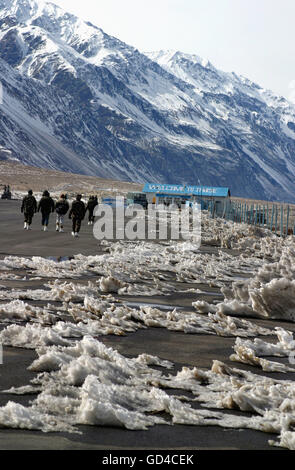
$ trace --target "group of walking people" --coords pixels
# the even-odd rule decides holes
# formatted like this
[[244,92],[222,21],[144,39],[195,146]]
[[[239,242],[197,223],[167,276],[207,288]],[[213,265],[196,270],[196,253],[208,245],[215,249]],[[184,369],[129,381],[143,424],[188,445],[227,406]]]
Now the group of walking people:
[[90,196],[87,205],[82,201],[82,195],[78,193],[70,208],[70,205],[65,194],[61,194],[56,204],[48,191],[44,191],[41,199],[38,204],[32,190],[29,190],[27,195],[24,197],[22,202],[21,211],[24,215],[24,230],[30,230],[33,218],[36,212],[41,212],[42,218],[41,222],[43,231],[47,231],[48,229],[50,214],[56,211],[56,232],[64,232],[64,220],[67,214],[72,221],[72,236],[77,237],[80,231],[82,222],[88,210],[88,225],[92,225],[94,222],[94,210],[98,203],[97,196]]

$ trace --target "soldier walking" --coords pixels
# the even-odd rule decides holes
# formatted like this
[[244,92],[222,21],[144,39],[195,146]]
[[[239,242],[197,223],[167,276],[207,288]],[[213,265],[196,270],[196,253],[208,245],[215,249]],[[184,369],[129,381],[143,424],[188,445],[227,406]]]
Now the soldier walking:
[[56,217],[56,231],[63,232],[64,218],[64,217],[67,213],[69,209],[69,204],[66,199],[66,196],[62,193],[59,199],[56,204],[55,208],[57,216]]
[[38,213],[41,209],[42,219],[42,230],[47,231],[48,229],[49,220],[50,214],[52,211],[53,213],[55,209],[55,205],[53,200],[50,196],[50,194],[46,189],[43,193],[42,197],[38,205]]
[[90,196],[86,208],[86,213],[88,209],[88,225],[93,225],[94,221],[94,210],[95,208],[98,204],[97,198],[94,196]]
[[86,211],[85,205],[83,201],[80,199],[82,199],[82,195],[78,194],[75,201],[73,201],[71,209],[69,213],[69,218],[72,219],[72,236],[77,237],[80,231],[82,220],[84,219]]
[[34,215],[37,211],[37,202],[34,196],[33,195],[33,191],[29,190],[27,195],[23,198],[21,209],[21,212],[24,213],[24,229],[27,230],[31,230],[31,226],[33,217]]

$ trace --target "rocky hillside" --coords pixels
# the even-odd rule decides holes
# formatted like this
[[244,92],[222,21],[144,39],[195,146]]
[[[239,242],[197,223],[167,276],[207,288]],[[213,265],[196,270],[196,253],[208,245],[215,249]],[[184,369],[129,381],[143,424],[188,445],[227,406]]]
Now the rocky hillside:
[[198,57],[176,52],[156,52],[144,54],[52,4],[31,0],[0,0],[0,79],[3,91],[3,102],[0,108],[0,159],[14,158],[21,162],[42,167],[103,177],[142,182],[149,181],[229,186],[234,195],[252,198],[295,201],[295,107],[284,99],[233,73],[224,73]]

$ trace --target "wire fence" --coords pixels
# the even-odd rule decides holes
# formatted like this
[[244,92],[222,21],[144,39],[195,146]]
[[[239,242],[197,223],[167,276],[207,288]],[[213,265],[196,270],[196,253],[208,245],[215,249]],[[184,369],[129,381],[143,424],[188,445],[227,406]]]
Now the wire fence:
[[209,208],[212,217],[219,217],[239,223],[244,223],[255,226],[266,228],[270,230],[279,236],[284,237],[291,235],[295,235],[295,205],[273,203],[259,204],[236,201],[231,200],[224,203],[221,212],[220,208],[216,209],[216,204],[212,201]]

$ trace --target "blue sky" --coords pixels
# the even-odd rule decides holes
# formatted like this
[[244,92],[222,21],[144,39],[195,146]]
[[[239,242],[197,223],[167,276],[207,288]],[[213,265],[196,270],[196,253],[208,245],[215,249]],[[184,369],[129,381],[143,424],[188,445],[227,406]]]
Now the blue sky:
[[193,53],[211,61],[216,67],[226,71],[232,71],[241,74],[263,86],[290,99],[294,99],[295,81],[295,63],[294,52],[295,26],[295,0],[148,0],[82,0],[51,0],[55,3],[102,28],[105,32],[112,35],[144,52],[163,49],[173,49],[188,53]]

